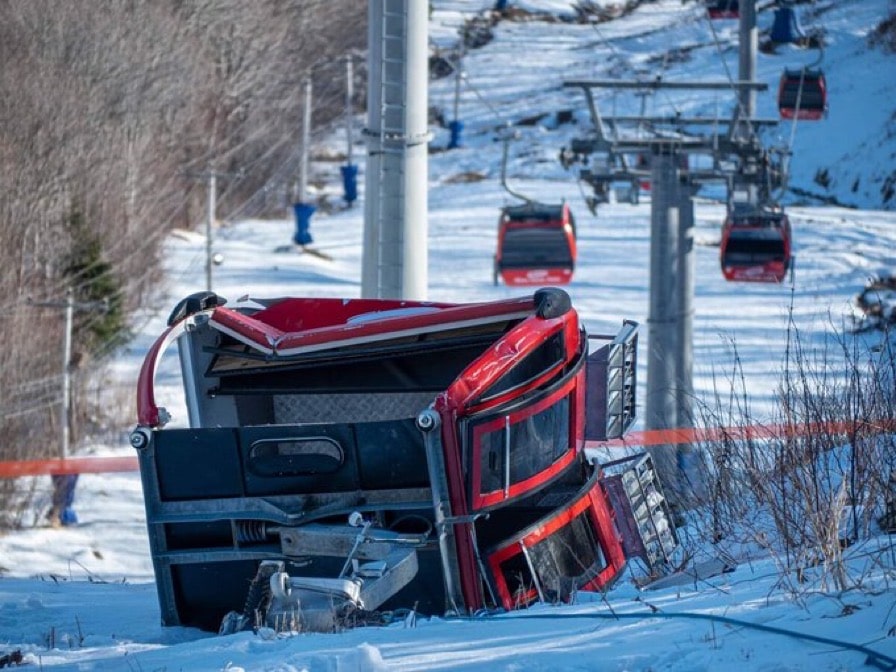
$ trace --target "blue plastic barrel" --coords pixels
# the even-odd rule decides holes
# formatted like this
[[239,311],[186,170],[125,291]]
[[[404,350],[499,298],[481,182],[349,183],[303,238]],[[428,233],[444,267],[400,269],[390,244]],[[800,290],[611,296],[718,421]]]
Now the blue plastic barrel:
[[782,6],[775,9],[774,21],[770,33],[770,40],[777,43],[793,43],[805,37],[805,36],[799,24],[798,18],[792,7]]
[[78,523],[78,518],[73,508],[73,504],[75,493],[75,489],[78,479],[78,474],[66,474],[62,475],[54,475],[51,477],[53,488],[51,516],[58,516],[58,520],[50,520],[51,524],[60,524],[64,526],[74,525]]
[[296,232],[292,240],[298,245],[304,246],[311,243],[313,239],[310,233],[310,220],[316,209],[315,205],[298,202],[293,205],[296,221]]
[[463,122],[457,120],[449,122],[450,138],[448,148],[454,149],[462,146],[461,137],[464,126]]
[[350,207],[357,198],[357,180],[358,166],[353,164],[346,164],[341,167],[341,171],[344,191],[344,199]]

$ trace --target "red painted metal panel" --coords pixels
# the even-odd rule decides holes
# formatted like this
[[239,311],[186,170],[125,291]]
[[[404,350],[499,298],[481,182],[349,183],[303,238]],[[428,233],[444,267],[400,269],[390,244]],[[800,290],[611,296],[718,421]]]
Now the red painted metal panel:
[[625,561],[620,539],[613,526],[611,515],[606,500],[599,483],[595,481],[594,486],[564,509],[552,514],[546,519],[538,522],[532,531],[519,538],[514,538],[488,555],[487,562],[495,581],[498,594],[504,608],[513,609],[532,601],[538,597],[534,589],[522,595],[511,595],[500,565],[523,552],[523,547],[530,548],[559,531],[586,510],[594,527],[606,564],[596,577],[581,587],[586,590],[598,590],[612,581],[624,567]]

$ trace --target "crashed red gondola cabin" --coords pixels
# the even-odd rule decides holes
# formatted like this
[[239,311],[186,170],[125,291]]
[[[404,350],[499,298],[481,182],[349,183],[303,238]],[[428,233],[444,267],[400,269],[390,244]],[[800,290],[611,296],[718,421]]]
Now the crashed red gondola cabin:
[[[207,291],[182,300],[145,359],[138,383],[138,425],[130,437],[139,457],[150,542],[163,623],[232,632],[265,623],[271,627],[325,631],[405,608],[429,614],[464,613],[570,599],[576,590],[605,590],[619,575],[629,557],[639,556],[652,568],[666,563],[677,542],[661,490],[646,454],[605,469],[587,460],[584,440],[619,437],[635,416],[636,324],[627,321],[614,336],[587,336],[565,291],[548,287],[526,297],[485,303],[455,304],[392,300],[290,298],[228,302]],[[155,376],[167,345],[177,341],[189,427],[168,427],[169,414],[156,401]]]

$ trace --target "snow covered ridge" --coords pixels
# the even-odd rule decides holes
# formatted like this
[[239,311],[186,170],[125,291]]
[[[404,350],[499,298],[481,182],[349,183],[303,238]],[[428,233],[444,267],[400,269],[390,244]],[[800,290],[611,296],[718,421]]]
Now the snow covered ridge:
[[[521,23],[494,16],[491,3],[445,3],[445,10],[434,13],[433,41],[436,51],[452,60],[464,23],[486,14],[491,33],[503,27],[505,54],[484,41],[485,46],[467,50],[463,57],[464,80],[459,107],[466,133],[478,133],[486,122],[491,129],[535,115],[550,116],[561,109],[579,109],[578,125],[588,122],[581,102],[547,88],[515,100],[508,86],[500,84],[486,103],[481,93],[500,69],[525,79],[552,82],[580,79],[652,79],[659,74],[664,80],[725,79],[737,71],[737,20],[710,21],[701,2],[679,3],[667,2],[642,2],[630,13],[632,3],[599,3],[604,10],[626,6],[620,18],[588,24],[546,24],[534,43],[541,57],[520,70],[515,57],[525,46]],[[829,106],[820,122],[785,120],[765,134],[767,144],[784,147],[790,154],[790,189],[783,204],[828,204],[854,208],[891,209],[896,205],[896,178],[891,159],[896,148],[892,125],[892,84],[878,75],[892,70],[894,55],[881,44],[891,27],[892,8],[883,0],[872,2],[833,2],[799,3],[794,7],[807,34],[823,34],[824,50],[784,44],[758,56],[757,80],[767,84],[769,93],[757,97],[757,118],[778,118],[775,100],[782,72],[807,67],[824,68]],[[731,100],[707,96],[673,99],[667,96],[627,100],[613,95],[613,114],[639,114],[644,103],[648,112],[692,116],[697,113],[727,115]],[[569,19],[575,16],[577,3],[510,3],[515,11],[535,16],[550,10]],[[441,117],[450,121],[455,100],[449,76],[431,91],[432,107],[442,109]],[[761,41],[766,43],[774,22],[774,2],[759,6],[757,19]],[[576,45],[586,43],[598,59],[582,59]],[[568,144],[564,137],[554,143],[557,148]]]

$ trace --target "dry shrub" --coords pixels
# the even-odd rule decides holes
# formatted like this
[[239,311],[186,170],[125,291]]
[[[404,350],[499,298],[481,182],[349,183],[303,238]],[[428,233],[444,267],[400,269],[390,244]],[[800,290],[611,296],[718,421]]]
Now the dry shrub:
[[719,388],[712,407],[700,411],[705,426],[755,427],[752,439],[739,432],[704,445],[702,471],[708,496],[693,510],[698,543],[711,544],[722,555],[740,559],[759,549],[772,554],[780,567],[782,584],[798,593],[810,579],[825,589],[845,590],[861,583],[862,577],[849,574],[843,558],[846,548],[880,533],[880,525],[893,515],[896,466],[896,435],[892,420],[896,415],[896,360],[891,339],[885,339],[883,347],[864,349],[860,341],[841,341],[832,348],[804,348],[798,337],[788,352],[778,396],[778,412],[771,422],[762,427],[750,413],[745,381],[738,369]]

